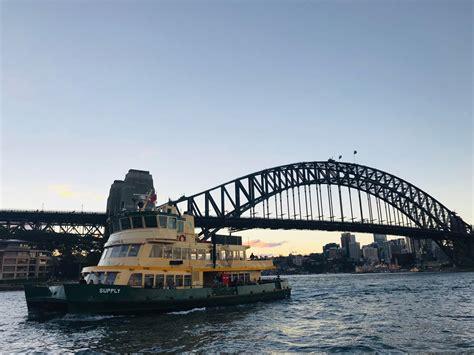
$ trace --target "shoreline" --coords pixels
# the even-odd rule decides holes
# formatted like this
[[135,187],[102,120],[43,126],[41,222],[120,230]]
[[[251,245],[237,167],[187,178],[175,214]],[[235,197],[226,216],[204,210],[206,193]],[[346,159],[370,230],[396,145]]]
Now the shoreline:
[[[408,270],[404,271],[388,272],[366,272],[336,273],[302,273],[280,274],[280,276],[297,276],[320,275],[356,275],[379,274],[409,274],[432,273],[453,273],[474,272],[474,269],[452,269],[448,270],[429,270],[414,272]],[[0,283],[0,292],[16,291],[20,291],[24,290],[24,284],[46,284],[50,285],[75,282],[73,280],[64,280],[62,281],[55,281],[50,283],[43,281],[32,282],[22,283]],[[266,276],[274,276],[276,275],[264,275]]]

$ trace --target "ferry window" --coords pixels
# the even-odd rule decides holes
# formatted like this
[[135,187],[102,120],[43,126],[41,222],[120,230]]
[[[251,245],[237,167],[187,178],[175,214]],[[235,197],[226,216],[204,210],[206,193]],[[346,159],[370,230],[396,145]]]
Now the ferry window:
[[145,227],[148,228],[155,228],[159,225],[157,225],[157,221],[156,216],[145,216],[144,219],[145,223]]
[[141,216],[134,216],[136,217],[132,217],[133,228],[143,228],[143,221]]
[[187,248],[182,248],[182,259],[188,259],[189,249]]
[[131,286],[142,286],[142,273],[134,273],[130,275],[130,280],[129,278],[128,285]]
[[106,248],[104,251],[101,259],[104,260],[110,257],[110,256],[112,249],[113,248]]
[[140,249],[140,245],[138,244],[132,244],[131,246],[130,244],[130,249],[128,253],[128,257],[136,257],[138,254]]
[[183,286],[183,275],[176,275],[175,279],[175,283],[176,287],[180,287]]
[[190,258],[192,260],[197,260],[197,253],[196,249],[191,249]]
[[111,247],[112,251],[110,257],[113,258],[115,258],[119,256],[121,247],[119,246],[114,246],[112,249]]
[[155,278],[155,287],[158,288],[164,288],[165,283],[164,282],[164,275],[162,274],[157,274]]
[[232,274],[231,277],[231,281],[233,282],[237,282],[238,280],[238,274]]
[[167,228],[167,217],[165,216],[159,216],[159,224],[160,228]]
[[168,228],[171,229],[176,229],[177,225],[177,219],[174,217],[170,217],[168,220]]
[[129,246],[130,245],[122,245],[120,248],[119,256],[117,257],[126,257],[127,255],[128,250]]
[[119,232],[120,230],[119,220],[118,219],[114,219],[116,220],[113,220],[113,226],[114,232]]
[[115,232],[114,231],[113,224],[111,223],[108,224],[109,229],[109,233],[111,234]]
[[244,276],[244,281],[247,283],[251,282],[250,281],[250,273],[245,273]]
[[105,280],[105,272],[99,272],[97,275],[98,280],[98,284],[103,284]]
[[113,285],[118,274],[118,272],[108,272],[104,283],[106,284],[104,285]]
[[181,259],[181,248],[177,247],[173,248],[173,259]]
[[177,227],[177,229],[178,233],[182,233],[184,230],[184,222],[182,221],[178,221],[177,224],[178,229]]
[[166,275],[166,287],[169,288],[174,287],[174,275]]
[[150,257],[161,258],[163,258],[163,246],[161,245],[153,245],[152,248],[150,255]]
[[122,230],[126,230],[131,228],[130,219],[128,218],[124,218],[120,219],[121,228]]
[[145,288],[153,288],[154,284],[154,275],[150,274],[146,274],[144,278],[144,284]]
[[190,287],[192,283],[191,282],[191,275],[185,275],[184,278],[184,286]]
[[163,249],[163,257],[169,259],[173,258],[172,257],[172,248],[169,246],[165,246]]
[[210,252],[206,252],[206,257],[205,255],[206,260],[211,260],[211,253]]

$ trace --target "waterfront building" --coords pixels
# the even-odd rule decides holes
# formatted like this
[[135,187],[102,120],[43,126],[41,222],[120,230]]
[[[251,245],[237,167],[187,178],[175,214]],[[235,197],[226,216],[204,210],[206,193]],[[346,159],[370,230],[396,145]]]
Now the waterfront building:
[[293,258],[293,262],[295,266],[302,266],[303,260],[303,255],[299,254],[298,255],[294,255]]
[[344,251],[345,252],[345,256],[350,257],[349,246],[349,244],[354,243],[356,243],[356,236],[352,234],[347,232],[341,234],[341,247]]
[[31,244],[31,243],[21,240],[8,239],[10,240],[0,240],[0,280],[14,280],[37,279],[44,279],[48,277],[50,273],[51,263],[51,257],[48,251],[34,249]]
[[343,250],[337,246],[338,247],[332,247],[328,249],[325,250],[324,253],[325,258],[328,260],[341,259],[339,258],[343,257]]
[[374,264],[379,262],[378,252],[378,248],[372,245],[365,245],[367,246],[363,246],[362,251],[363,258],[369,263],[374,263]]
[[348,247],[349,253],[349,258],[353,260],[358,260],[361,258],[361,254],[360,243],[358,242],[352,242],[354,243],[349,243]]

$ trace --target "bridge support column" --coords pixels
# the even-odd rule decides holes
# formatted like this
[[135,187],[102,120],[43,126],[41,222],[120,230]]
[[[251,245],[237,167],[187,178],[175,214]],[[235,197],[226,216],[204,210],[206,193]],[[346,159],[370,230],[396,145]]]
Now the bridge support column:
[[453,248],[453,252],[455,260],[454,261],[457,266],[465,268],[474,268],[474,237],[470,238],[462,238],[464,239],[457,238],[452,240]]

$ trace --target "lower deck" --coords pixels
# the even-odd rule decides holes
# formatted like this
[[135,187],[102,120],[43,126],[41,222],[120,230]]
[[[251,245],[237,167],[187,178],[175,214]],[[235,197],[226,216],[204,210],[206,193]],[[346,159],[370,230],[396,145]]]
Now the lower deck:
[[33,315],[46,315],[50,313],[82,313],[105,314],[117,314],[149,312],[166,312],[196,308],[241,304],[271,300],[289,298],[291,290],[286,280],[274,279],[259,284],[249,285],[187,289],[157,289],[135,288],[128,286],[111,286],[99,285],[67,284],[60,286],[25,286],[25,292],[29,313]]

